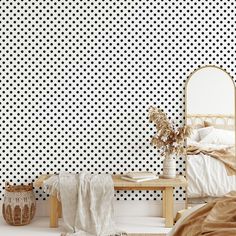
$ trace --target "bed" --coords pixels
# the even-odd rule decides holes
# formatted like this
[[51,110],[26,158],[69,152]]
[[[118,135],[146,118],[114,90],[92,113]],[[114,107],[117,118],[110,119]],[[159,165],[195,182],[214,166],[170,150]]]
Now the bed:
[[236,236],[236,193],[232,192],[222,197],[214,200],[208,203],[201,205],[196,206],[185,211],[183,215],[177,222],[170,232],[169,232],[168,236],[229,236]]
[[[214,198],[223,196],[227,193],[236,189],[236,172],[228,173],[224,160],[215,158],[212,154],[205,151],[200,151],[195,154],[194,152],[187,152],[186,169],[186,174],[188,182],[187,195],[188,203],[202,203],[210,201]],[[209,115],[193,114],[187,116],[187,124],[191,126],[193,129],[192,135],[187,139],[187,147],[196,147],[202,150],[214,150],[218,152],[222,150],[230,150],[232,154],[231,157],[231,163],[233,163],[235,158],[235,120],[233,115]],[[225,154],[225,160],[229,157]]]

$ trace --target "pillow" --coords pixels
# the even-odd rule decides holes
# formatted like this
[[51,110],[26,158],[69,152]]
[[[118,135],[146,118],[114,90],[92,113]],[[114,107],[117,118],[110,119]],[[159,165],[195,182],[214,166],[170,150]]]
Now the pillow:
[[210,126],[211,127],[207,127],[199,129],[198,131],[200,139],[201,141],[203,139],[214,130],[214,127]]
[[198,123],[200,124],[196,124],[192,125],[194,124],[188,125],[193,129],[198,129],[206,127],[203,125],[205,124],[202,124]]
[[231,125],[217,124],[212,124],[211,122],[205,121],[204,122],[204,126],[206,127],[213,126],[215,128],[221,129],[230,130],[234,131],[235,130],[235,126],[233,124]]
[[192,140],[188,138],[187,139],[187,146],[192,146],[199,147],[200,143],[196,141]]
[[194,145],[194,146],[205,149],[218,150],[224,149],[228,149],[229,147],[229,145],[213,144],[208,143],[204,143],[198,142],[198,145]]
[[227,145],[231,146],[235,145],[235,133],[236,132],[227,130],[219,129],[215,129],[211,132],[200,141],[201,144],[210,144]]
[[198,129],[192,129],[191,134],[188,138],[189,140],[198,142],[199,140],[200,142],[200,138],[199,134]]

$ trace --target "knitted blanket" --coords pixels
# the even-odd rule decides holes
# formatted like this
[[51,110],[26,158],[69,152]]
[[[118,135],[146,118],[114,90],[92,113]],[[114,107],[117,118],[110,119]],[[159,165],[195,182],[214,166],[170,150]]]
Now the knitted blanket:
[[79,174],[61,173],[57,178],[59,183],[56,183],[56,177],[52,180],[49,179],[45,181],[45,185],[52,193],[55,192],[55,188],[57,188],[62,206],[63,219],[67,232],[60,235],[65,236],[95,236],[122,235],[122,233],[117,230],[113,218],[113,208],[114,188],[112,178],[109,174],[93,174],[83,172]]

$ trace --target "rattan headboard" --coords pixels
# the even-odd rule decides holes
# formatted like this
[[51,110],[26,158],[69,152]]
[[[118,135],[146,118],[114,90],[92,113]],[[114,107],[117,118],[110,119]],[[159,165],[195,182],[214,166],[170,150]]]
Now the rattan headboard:
[[235,128],[235,116],[233,115],[212,114],[188,114],[187,117],[187,124],[191,126],[196,126],[200,125],[204,126],[204,122],[208,122],[211,125],[219,128],[226,129],[230,129],[234,130]]

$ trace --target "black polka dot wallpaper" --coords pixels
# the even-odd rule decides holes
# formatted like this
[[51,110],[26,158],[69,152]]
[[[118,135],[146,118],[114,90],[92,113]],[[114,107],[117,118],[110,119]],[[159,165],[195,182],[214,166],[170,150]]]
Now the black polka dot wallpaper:
[[[154,132],[154,125],[148,122],[148,107],[154,105],[164,109],[172,119],[180,125],[184,123],[184,94],[185,82],[190,72],[201,65],[212,64],[224,67],[233,77],[236,73],[235,65],[236,5],[235,0],[202,0],[198,1],[184,0],[75,0],[6,0],[0,2],[0,132],[0,197],[4,194],[4,182],[9,181],[16,184],[31,182],[42,173],[58,173],[64,171],[73,172],[88,171],[94,173],[123,173],[129,171],[152,171],[158,174],[162,173],[162,160],[157,150],[150,145],[150,139]],[[161,192],[132,191],[120,191],[115,193],[118,200],[153,200],[161,198]],[[185,168],[183,158],[179,157],[177,161],[177,172],[183,175]],[[185,199],[184,189],[177,189],[175,193],[176,201]],[[41,189],[35,189],[37,199],[44,200],[46,196]]]

